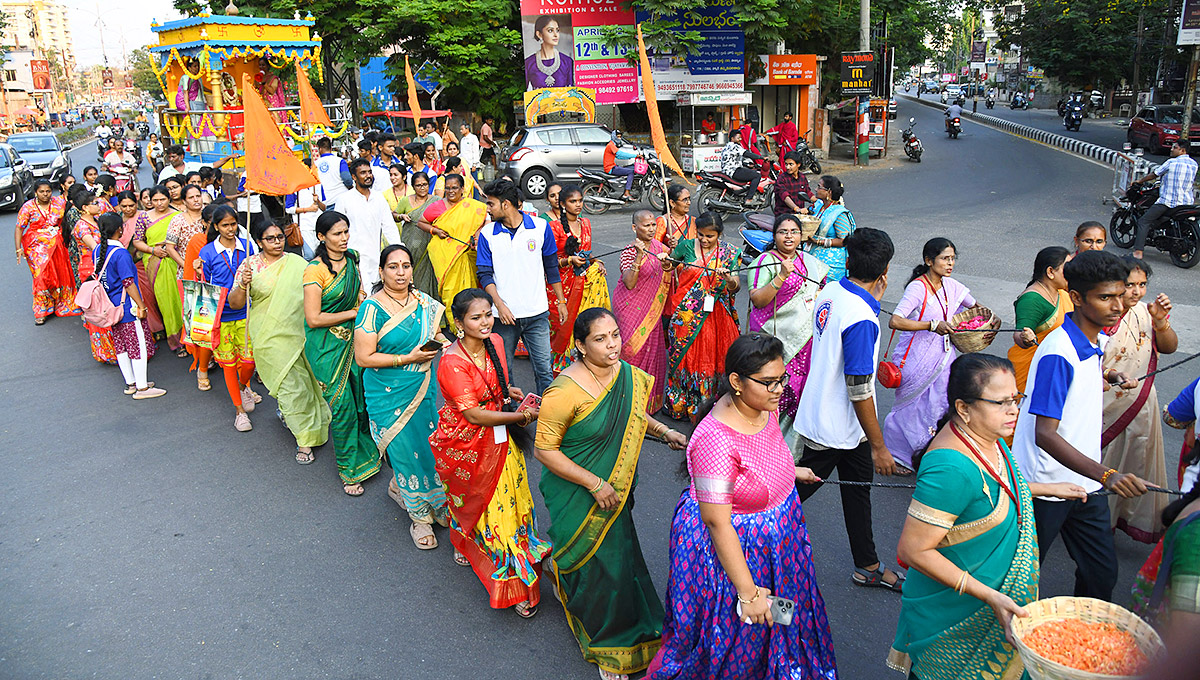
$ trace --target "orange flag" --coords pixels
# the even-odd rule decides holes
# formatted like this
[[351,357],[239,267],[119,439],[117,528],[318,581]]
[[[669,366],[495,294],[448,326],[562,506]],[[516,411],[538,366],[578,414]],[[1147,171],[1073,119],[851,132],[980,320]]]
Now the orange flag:
[[319,181],[308,168],[294,155],[290,146],[286,144],[276,121],[255,89],[248,74],[243,74],[243,98],[245,129],[246,186],[248,190],[274,196],[282,196],[294,193],[301,189],[315,186]]
[[666,143],[665,134],[658,108],[655,88],[640,25],[640,22],[637,26],[637,35],[640,67],[644,96],[649,120],[651,127],[651,136],[654,147],[663,164],[682,177],[684,172],[672,155]]
[[408,103],[413,114],[414,124],[414,129],[420,130],[421,110],[414,78],[410,67],[408,55],[406,53],[405,58],[405,73],[407,84],[407,91]]
[[324,107],[312,87],[307,74],[301,67],[299,59],[296,64],[297,85],[300,108],[300,122],[305,125],[321,125],[329,129],[333,126]]

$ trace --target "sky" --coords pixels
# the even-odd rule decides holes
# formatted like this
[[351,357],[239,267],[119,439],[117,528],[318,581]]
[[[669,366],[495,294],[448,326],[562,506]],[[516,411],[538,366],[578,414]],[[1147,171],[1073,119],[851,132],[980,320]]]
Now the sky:
[[[84,67],[103,63],[103,54],[107,54],[109,64],[117,69],[125,66],[121,43],[123,38],[125,51],[130,51],[143,46],[157,44],[156,36],[150,29],[151,20],[156,19],[161,23],[181,16],[173,7],[171,0],[73,0],[59,0],[71,10],[71,27],[77,66]],[[100,33],[97,24],[97,8],[104,25],[104,52],[101,51]]]

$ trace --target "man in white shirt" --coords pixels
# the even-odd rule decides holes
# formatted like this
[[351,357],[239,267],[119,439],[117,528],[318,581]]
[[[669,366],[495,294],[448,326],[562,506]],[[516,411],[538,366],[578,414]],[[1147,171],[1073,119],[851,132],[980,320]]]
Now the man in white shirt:
[[349,248],[358,252],[360,274],[365,292],[370,293],[373,286],[380,281],[379,258],[382,248],[389,244],[401,244],[400,235],[388,205],[382,192],[372,190],[374,178],[370,161],[366,159],[357,159],[348,165],[355,182],[355,188],[345,193],[338,201],[338,211],[346,216],[349,226]]
[[[1030,396],[1023,402],[1017,422],[1012,449],[1014,459],[1028,483],[1075,483],[1089,493],[1106,488],[1125,498],[1146,494],[1146,483],[1134,475],[1105,467],[1101,462],[1103,392],[1108,389],[1137,389],[1138,381],[1102,365],[1106,337],[1099,331],[1118,324],[1124,311],[1123,300],[1128,268],[1116,255],[1101,251],[1084,251],[1063,267],[1074,311],[1040,343],[1032,361],[1026,385]],[[1070,500],[1035,498],[1033,502],[1039,552],[1043,560],[1059,534],[1077,567],[1074,596],[1110,600],[1117,580],[1117,560],[1111,527],[1109,504],[1102,499]]]
[[536,393],[541,394],[553,380],[548,299],[543,292],[549,283],[556,299],[556,312],[561,321],[566,321],[568,314],[558,266],[558,253],[554,234],[545,220],[522,213],[520,207],[522,201],[517,187],[511,181],[495,180],[483,188],[491,220],[480,229],[477,241],[477,267],[480,284],[493,298],[496,323],[493,330],[503,338],[507,358],[511,362],[518,339],[522,340],[529,354],[535,377]]
[[479,139],[471,130],[469,124],[463,123],[460,127],[460,151],[459,155],[463,163],[466,168],[478,182],[479,178],[477,173],[480,163],[480,155],[481,151]]
[[419,138],[422,144],[427,143],[432,143],[439,156],[443,147],[443,141],[440,134],[436,131],[436,124],[432,122],[427,122],[423,125],[424,135]]
[[316,220],[326,208],[326,204],[322,200],[324,194],[322,185],[319,184],[313,187],[300,190],[296,193],[287,195],[285,199],[285,211],[298,226],[304,242],[302,248],[302,255],[306,260],[311,260],[319,242],[316,236],[315,229]]
[[332,141],[326,137],[322,137],[317,141],[318,157],[316,164],[317,175],[321,182],[328,209],[336,209],[336,202],[344,194],[353,187],[353,181],[347,162],[333,152]]
[[392,165],[400,162],[396,155],[398,141],[394,134],[385,133],[379,136],[378,147],[379,152],[372,162],[372,167],[375,178],[373,189],[377,191],[386,191],[390,186],[390,169]]
[[[847,251],[847,277],[825,286],[816,298],[810,374],[800,398],[793,429],[804,449],[796,465],[811,468],[819,478],[826,478],[836,469],[841,481],[872,482],[874,473],[893,475],[895,463],[886,446],[876,412],[874,384],[878,353],[880,300],[887,289],[889,264],[895,248],[888,234],[877,229],[860,228],[844,240]],[[842,486],[840,492],[854,567],[853,580],[860,585],[901,591],[905,578],[880,564],[873,539],[870,487]],[[800,500],[806,501],[822,484],[797,484]]]

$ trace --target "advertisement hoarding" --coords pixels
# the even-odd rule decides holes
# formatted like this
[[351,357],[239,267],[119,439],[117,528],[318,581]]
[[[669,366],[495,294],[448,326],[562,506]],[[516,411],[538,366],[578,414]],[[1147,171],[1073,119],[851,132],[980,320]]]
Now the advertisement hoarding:
[[595,90],[597,104],[625,103],[639,101],[637,67],[627,61],[625,51],[608,47],[600,38],[601,28],[608,25],[633,25],[634,11],[623,8],[620,0],[521,0],[521,9],[525,82],[527,89],[575,86]]
[[30,59],[30,66],[33,88],[32,93],[48,93],[53,91],[49,60],[44,60]]
[[114,88],[114,79],[112,70],[107,68],[102,70],[102,88],[105,90],[110,90]]
[[869,52],[844,52],[840,54],[841,90],[843,95],[850,95],[871,94],[873,90],[873,80],[875,72],[874,59],[876,54]]
[[770,55],[767,66],[768,83],[772,85],[812,85],[817,83],[817,54],[809,55]]
[[[745,88],[744,58],[745,35],[733,14],[731,0],[709,0],[707,6],[663,16],[660,20],[678,22],[675,31],[684,32],[697,31],[701,36],[697,54],[687,55],[650,51],[649,58],[658,100],[669,99],[678,91],[739,91]],[[650,21],[650,13],[638,12],[635,18],[638,22]]]
[[1184,0],[1181,15],[1177,41],[1177,45],[1200,45],[1200,0]]

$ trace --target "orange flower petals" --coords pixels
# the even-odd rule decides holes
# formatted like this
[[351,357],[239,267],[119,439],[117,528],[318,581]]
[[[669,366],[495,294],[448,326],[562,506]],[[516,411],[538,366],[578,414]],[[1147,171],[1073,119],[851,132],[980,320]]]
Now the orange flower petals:
[[1110,623],[1090,623],[1075,619],[1045,622],[1035,628],[1022,640],[1030,649],[1048,660],[1076,669],[1095,673],[1119,676],[1138,676],[1147,669],[1148,660],[1131,634]]

